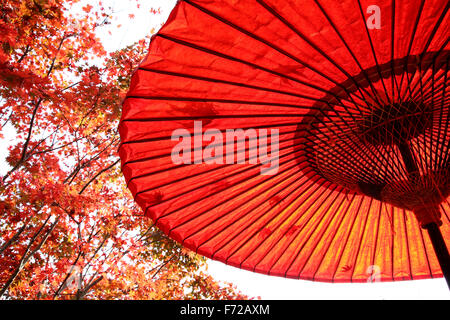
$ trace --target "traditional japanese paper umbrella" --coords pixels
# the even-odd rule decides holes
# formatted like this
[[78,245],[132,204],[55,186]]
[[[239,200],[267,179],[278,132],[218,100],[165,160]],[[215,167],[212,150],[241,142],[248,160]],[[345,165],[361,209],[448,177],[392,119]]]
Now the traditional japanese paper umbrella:
[[302,1],[272,0],[187,0],[178,2],[165,25],[152,39],[148,55],[133,76],[120,123],[122,170],[136,201],[163,232],[198,253],[233,266],[271,275],[331,282],[363,282],[374,275],[384,282],[450,276],[450,264],[446,242],[449,238],[450,131],[448,83],[449,79],[449,2],[444,0],[424,1],[308,0]]

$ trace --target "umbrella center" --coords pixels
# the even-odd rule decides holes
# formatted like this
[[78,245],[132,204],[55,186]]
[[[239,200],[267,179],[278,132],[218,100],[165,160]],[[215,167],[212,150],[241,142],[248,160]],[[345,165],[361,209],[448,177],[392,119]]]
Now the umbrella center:
[[375,108],[366,114],[362,115],[362,120],[357,123],[357,130],[362,140],[373,145],[386,145],[399,144],[417,137],[425,132],[432,124],[433,109],[422,103],[417,103],[413,101],[409,101],[404,103],[394,103],[385,105],[380,108]]
[[[445,86],[448,78],[444,76],[447,71],[446,65],[431,58],[421,60],[416,57],[393,61],[379,67],[383,71],[392,67],[397,71],[385,72],[398,75],[398,82],[402,82],[402,77],[408,81],[407,91],[397,90],[394,80],[390,83],[379,76],[377,69],[371,69],[360,75],[347,80],[331,90],[322,100],[329,101],[318,103],[297,129],[296,145],[301,145],[301,155],[307,159],[312,172],[304,172],[310,176],[319,176],[329,182],[330,187],[337,185],[343,187],[352,192],[366,195],[404,209],[414,211],[422,225],[432,222],[440,223],[439,205],[450,195],[450,138],[449,107],[441,86]],[[441,71],[439,80],[434,79],[414,84],[411,80],[419,73],[429,75],[432,68]],[[409,68],[403,68],[404,78],[395,67],[403,64]],[[418,61],[414,64],[407,64],[412,61]],[[393,85],[387,91],[387,85]]]

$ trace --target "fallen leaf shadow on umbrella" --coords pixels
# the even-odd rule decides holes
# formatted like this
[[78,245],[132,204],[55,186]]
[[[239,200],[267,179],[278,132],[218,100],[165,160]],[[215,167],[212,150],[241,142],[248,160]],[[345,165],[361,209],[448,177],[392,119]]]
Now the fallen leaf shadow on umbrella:
[[[180,108],[172,104],[171,109],[176,112],[172,112],[177,114],[183,114],[190,117],[190,118],[194,118],[202,121],[202,125],[206,126],[210,124],[214,119],[217,113],[212,102],[191,102],[187,108]],[[190,130],[192,129],[192,121],[187,122],[185,121],[183,122],[179,122],[181,126],[182,126]]]

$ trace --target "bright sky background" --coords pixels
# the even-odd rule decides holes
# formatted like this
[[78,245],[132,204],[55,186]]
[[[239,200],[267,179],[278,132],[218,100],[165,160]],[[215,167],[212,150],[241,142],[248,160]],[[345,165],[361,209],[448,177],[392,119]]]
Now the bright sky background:
[[[231,282],[244,293],[251,296],[259,296],[264,299],[359,299],[450,299],[450,294],[444,279],[423,280],[382,283],[333,284],[281,278],[258,274],[232,267],[216,261],[209,261],[209,273],[218,280]],[[106,28],[101,29],[98,34],[108,51],[113,51],[136,41],[150,34],[152,28],[159,29],[166,19],[177,1],[173,0],[139,0],[141,7],[137,9],[135,0],[102,0],[105,7],[113,7],[115,20]],[[4,175],[7,170],[4,160],[7,151],[8,141],[12,139],[15,131],[9,128],[5,131],[6,140],[0,140],[0,175]],[[156,15],[150,13],[150,8],[160,8],[162,14]],[[129,14],[134,14],[135,18],[130,21]],[[94,5],[93,1],[85,2]],[[122,27],[117,28],[120,23]],[[111,35],[107,32],[111,30]]]

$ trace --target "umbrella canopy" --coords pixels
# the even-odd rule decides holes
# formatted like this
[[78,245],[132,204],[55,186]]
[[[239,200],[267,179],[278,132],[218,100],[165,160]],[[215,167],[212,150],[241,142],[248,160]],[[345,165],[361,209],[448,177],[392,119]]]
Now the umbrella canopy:
[[[180,0],[165,25],[152,39],[148,55],[133,76],[120,123],[122,168],[127,183],[137,202],[162,231],[185,246],[203,255],[240,268],[271,275],[331,282],[364,282],[375,274],[382,281],[404,280],[441,277],[443,273],[432,245],[445,251],[445,241],[449,242],[450,128],[448,88],[449,76],[449,1],[382,1],[350,0],[335,1],[238,0]],[[426,231],[425,227],[443,237],[432,243]]]

